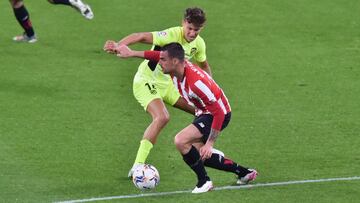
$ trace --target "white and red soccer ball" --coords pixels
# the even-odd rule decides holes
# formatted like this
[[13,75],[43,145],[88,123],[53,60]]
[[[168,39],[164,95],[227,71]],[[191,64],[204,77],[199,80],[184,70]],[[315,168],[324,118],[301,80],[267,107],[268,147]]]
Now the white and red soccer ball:
[[132,178],[134,185],[138,188],[142,190],[146,190],[155,188],[159,183],[160,182],[160,178],[158,170],[153,166],[149,164],[141,164],[135,168]]

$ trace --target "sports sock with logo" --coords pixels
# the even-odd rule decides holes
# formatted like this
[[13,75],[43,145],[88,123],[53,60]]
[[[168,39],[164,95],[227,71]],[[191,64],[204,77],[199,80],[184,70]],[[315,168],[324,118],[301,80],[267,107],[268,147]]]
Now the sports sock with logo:
[[220,170],[231,172],[236,174],[241,177],[245,176],[247,174],[251,172],[246,168],[223,156],[219,154],[213,153],[211,157],[210,158],[205,160],[204,165],[208,167],[214,168]]

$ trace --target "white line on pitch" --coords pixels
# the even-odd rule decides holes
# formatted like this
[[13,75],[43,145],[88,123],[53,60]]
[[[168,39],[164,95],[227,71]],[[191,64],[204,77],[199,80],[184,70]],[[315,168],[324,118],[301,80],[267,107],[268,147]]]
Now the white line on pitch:
[[[231,186],[215,187],[214,190],[228,190],[241,189],[259,187],[265,187],[278,186],[287,185],[300,184],[311,183],[326,182],[341,181],[345,181],[360,180],[360,176],[353,176],[355,177],[337,178],[320,179],[310,180],[305,180],[291,181],[283,182],[263,183],[253,184],[237,186]],[[85,199],[73,200],[54,202],[57,203],[73,203],[88,202],[106,200],[121,199],[138,198],[142,197],[159,196],[164,196],[178,194],[187,193],[191,193],[191,190],[184,190],[180,191],[165,192],[149,193],[135,194],[116,196],[102,197]]]

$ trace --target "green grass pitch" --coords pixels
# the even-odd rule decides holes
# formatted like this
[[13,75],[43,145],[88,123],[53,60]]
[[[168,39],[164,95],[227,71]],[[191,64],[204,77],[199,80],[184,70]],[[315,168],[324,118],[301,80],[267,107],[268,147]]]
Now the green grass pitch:
[[[134,1],[114,0],[87,0],[95,14],[94,20],[88,21],[75,11],[64,6],[53,6],[44,0],[25,1],[39,40],[34,44],[13,43],[11,38],[22,32],[7,1],[0,1],[0,202],[48,202],[134,194],[141,194],[126,177],[128,171],[134,159],[143,131],[151,120],[132,96],[132,81],[140,59],[122,60],[101,51],[106,39],[119,39],[133,32],[154,31],[180,25],[184,8],[192,6],[201,6],[207,13],[208,23],[201,34],[207,43],[207,56],[215,79],[222,87],[229,99],[233,110],[233,118],[227,129],[218,138],[216,146],[227,155],[245,166],[255,167],[260,174],[254,183],[264,183],[327,178],[360,176],[360,11],[360,0],[280,0],[264,1],[260,0],[194,1],[138,0]],[[167,196],[112,200],[106,202],[268,202],[357,202],[360,192],[360,180],[355,180],[234,190],[215,191],[200,195],[180,194]],[[182,160],[173,143],[174,135],[193,120],[190,115],[169,107],[171,121],[162,132],[148,159],[160,171],[161,181],[155,192],[162,192],[192,189],[196,183],[195,176]],[[233,185],[234,175],[208,169],[215,186]],[[150,48],[145,45],[135,45],[140,49]]]

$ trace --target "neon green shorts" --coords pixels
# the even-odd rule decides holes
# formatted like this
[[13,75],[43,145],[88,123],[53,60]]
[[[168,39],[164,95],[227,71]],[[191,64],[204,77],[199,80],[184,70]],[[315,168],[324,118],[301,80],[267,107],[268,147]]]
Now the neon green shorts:
[[148,104],[155,99],[161,99],[166,103],[172,106],[177,102],[180,97],[180,94],[174,85],[170,77],[170,76],[157,72],[160,77],[156,77],[156,74],[150,73],[152,74],[144,74],[144,72],[138,71],[134,77],[133,86],[133,93],[135,97],[140,104],[144,109],[146,111]]

